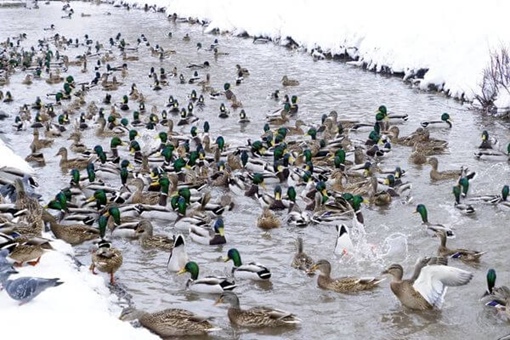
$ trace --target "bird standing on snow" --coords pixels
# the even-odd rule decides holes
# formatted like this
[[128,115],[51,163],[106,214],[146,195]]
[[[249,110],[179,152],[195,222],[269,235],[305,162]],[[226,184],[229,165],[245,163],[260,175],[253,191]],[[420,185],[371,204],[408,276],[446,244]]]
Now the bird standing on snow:
[[46,278],[28,277],[22,277],[12,280],[6,280],[3,285],[8,294],[11,298],[15,300],[20,301],[20,305],[24,304],[30,301],[41,293],[48,288],[55,287],[60,285],[64,282],[59,281],[59,278],[54,278],[50,279]]

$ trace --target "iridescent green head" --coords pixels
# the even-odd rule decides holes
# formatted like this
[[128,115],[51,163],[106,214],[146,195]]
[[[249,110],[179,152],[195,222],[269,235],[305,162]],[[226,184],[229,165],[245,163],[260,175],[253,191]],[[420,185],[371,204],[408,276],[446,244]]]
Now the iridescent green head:
[[223,258],[224,262],[226,262],[230,260],[232,260],[234,264],[234,267],[240,267],[242,264],[241,258],[238,250],[234,248],[228,249],[227,256]]
[[418,204],[416,208],[415,212],[420,214],[423,223],[428,223],[428,216],[426,206],[423,204]]
[[191,274],[191,278],[192,280],[196,280],[198,279],[199,271],[199,267],[197,263],[193,261],[191,261],[186,263],[185,267],[181,269],[178,273],[180,275],[186,273],[186,272]]
[[487,285],[487,292],[488,294],[492,294],[495,286],[496,280],[496,271],[492,268],[488,270],[486,275]]

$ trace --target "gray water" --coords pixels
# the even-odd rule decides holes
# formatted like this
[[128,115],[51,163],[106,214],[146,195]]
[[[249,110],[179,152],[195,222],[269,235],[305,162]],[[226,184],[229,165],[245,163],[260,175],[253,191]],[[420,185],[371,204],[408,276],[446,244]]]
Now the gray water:
[[[225,306],[214,306],[214,296],[202,296],[184,290],[187,275],[177,276],[166,271],[167,253],[141,250],[136,241],[115,240],[114,245],[123,250],[124,264],[116,275],[118,282],[125,287],[137,307],[150,311],[171,307],[187,308],[203,315],[215,317],[214,322],[224,330],[214,334],[216,338],[262,339],[279,338],[292,339],[345,337],[351,339],[492,339],[508,333],[508,325],[482,306],[478,300],[485,289],[485,274],[488,268],[496,268],[499,285],[507,283],[510,275],[506,262],[509,253],[505,238],[507,213],[489,206],[478,206],[475,217],[461,216],[453,207],[452,182],[430,183],[428,166],[418,167],[407,162],[411,149],[394,145],[392,153],[381,161],[381,167],[392,168],[398,165],[406,170],[406,179],[413,184],[413,202],[407,206],[394,202],[390,208],[363,207],[368,248],[377,254],[360,253],[349,259],[342,259],[333,254],[336,233],[332,225],[312,225],[302,229],[286,226],[264,233],[256,227],[256,219],[262,210],[257,202],[245,197],[235,197],[235,209],[224,214],[227,245],[206,247],[188,240],[188,256],[200,265],[201,275],[225,273],[232,266],[219,260],[232,247],[239,249],[244,261],[256,261],[266,264],[272,271],[271,285],[240,281],[236,290],[244,306],[267,305],[295,312],[304,322],[296,329],[254,331],[230,328]],[[314,61],[305,53],[289,50],[272,44],[256,45],[250,39],[205,34],[201,26],[169,22],[164,14],[77,2],[71,4],[76,13],[71,20],[62,18],[61,3],[53,2],[38,9],[0,9],[1,41],[25,31],[29,38],[21,44],[28,47],[37,40],[58,33],[82,41],[85,34],[107,46],[109,38],[120,32],[127,42],[136,45],[136,39],[143,33],[153,45],[159,44],[178,53],[163,61],[151,56],[145,45],[138,48],[139,61],[129,62],[128,74],[119,90],[112,93],[113,101],[118,103],[134,81],[145,96],[148,111],[155,104],[161,111],[171,93],[182,104],[192,89],[201,90],[195,85],[182,85],[170,78],[170,84],[158,93],[152,91],[149,69],[163,67],[169,72],[174,66],[188,79],[193,72],[184,67],[190,63],[211,62],[208,71],[199,71],[200,77],[210,72],[212,86],[220,91],[226,81],[235,84],[236,64],[249,68],[251,75],[233,89],[252,122],[244,128],[237,123],[237,111],[227,121],[216,118],[221,101],[206,99],[206,108],[199,114],[198,128],[208,119],[213,137],[222,134],[232,146],[246,144],[247,139],[257,140],[261,134],[265,115],[280,106],[266,96],[275,90],[299,97],[299,118],[310,124],[318,124],[322,114],[335,110],[342,116],[363,118],[372,122],[377,107],[384,103],[392,113],[409,113],[409,120],[400,127],[402,136],[413,132],[422,120],[437,120],[442,112],[449,112],[454,121],[453,129],[433,131],[432,136],[449,141],[449,154],[438,156],[441,170],[466,165],[479,174],[469,194],[496,194],[507,181],[509,170],[508,163],[482,162],[474,159],[473,154],[481,140],[480,134],[485,128],[505,145],[509,139],[508,127],[504,123],[468,110],[466,106],[442,96],[413,89],[396,78],[378,75],[334,61]],[[373,291],[354,295],[345,295],[319,289],[314,278],[290,268],[297,234],[303,237],[306,251],[315,259],[328,259],[333,265],[333,276],[356,275],[377,275],[392,262],[401,263],[409,274],[418,256],[434,255],[439,241],[427,236],[414,210],[417,203],[427,204],[430,221],[444,223],[455,228],[458,237],[448,243],[452,246],[487,251],[479,268],[472,268],[453,261],[449,264],[473,271],[475,278],[466,286],[449,289],[443,309],[435,313],[416,313],[404,309],[389,290],[389,278]],[[37,95],[44,99],[62,86],[39,81],[30,86],[20,85],[25,73],[19,71],[11,77],[10,84],[0,89],[13,92],[15,103],[0,104],[0,108],[14,117],[23,103],[33,103]],[[68,145],[67,133],[50,149],[43,149],[48,165],[36,170],[44,200],[48,200],[69,182],[69,175],[60,171],[55,153],[61,145]],[[13,132],[6,122],[2,129],[16,152],[23,156],[28,155],[32,131]],[[94,59],[90,59],[88,73],[81,73],[79,67],[71,67],[65,75],[72,74],[77,82],[88,82],[94,77]],[[389,239],[405,239],[407,246],[388,256],[381,256]],[[109,139],[97,140],[92,128],[84,132],[84,141],[90,148],[99,143],[108,148]],[[230,54],[216,58],[206,49],[216,37],[220,41],[219,49]],[[281,87],[280,80],[284,74],[300,80],[300,86],[286,89]],[[104,92],[93,88],[86,97],[87,104],[94,100],[100,107]],[[89,264],[88,245],[76,248],[77,256],[84,264]],[[73,57],[83,53],[83,46],[60,52]],[[156,233],[173,232],[172,225],[158,225]],[[109,63],[118,67],[124,62],[115,49],[116,60]],[[368,132],[352,133],[353,138],[366,139]],[[192,39],[189,43],[181,39],[187,32]],[[197,51],[196,42],[201,42],[205,49]],[[43,31],[53,23],[56,31]],[[189,127],[175,130],[188,134]],[[214,188],[214,198],[222,192]],[[121,150],[122,155],[129,157],[127,150]],[[82,18],[81,12],[92,16]]]

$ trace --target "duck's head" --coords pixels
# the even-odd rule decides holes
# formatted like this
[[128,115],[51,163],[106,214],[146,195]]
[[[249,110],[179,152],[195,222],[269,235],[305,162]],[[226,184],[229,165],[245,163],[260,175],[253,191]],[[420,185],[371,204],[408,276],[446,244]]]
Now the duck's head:
[[426,207],[424,204],[419,204],[416,207],[416,211],[415,209],[414,213],[419,213],[422,219],[423,224],[428,222],[428,215]]
[[381,275],[389,274],[393,276],[396,280],[401,280],[403,276],[403,269],[401,265],[397,264],[393,264],[391,265],[383,271],[382,270]]
[[330,275],[331,271],[331,265],[329,261],[322,259],[318,261],[310,268],[309,273],[312,273],[318,270],[322,274],[328,276]]
[[106,234],[106,230],[108,222],[108,216],[104,215],[106,214],[101,214],[98,219],[98,226],[100,234],[101,239],[105,239],[104,238]]
[[502,189],[502,190],[501,194],[502,198],[503,201],[507,201],[508,196],[510,192],[510,187],[508,185],[504,185]]
[[94,182],[96,178],[95,171],[94,163],[90,162],[87,165],[86,170],[87,174],[87,178],[89,181],[90,182]]
[[487,286],[487,290],[486,294],[492,294],[495,286],[496,280],[496,272],[495,270],[491,268],[492,269],[488,269],[486,276]]
[[133,153],[140,152],[141,150],[141,148],[138,142],[139,141],[133,140],[130,143],[130,153],[135,154]]
[[223,261],[226,262],[227,262],[230,260],[232,260],[234,264],[235,267],[238,267],[242,265],[242,263],[240,255],[238,250],[234,248],[228,249],[227,256],[223,257]]
[[80,171],[77,169],[73,168],[70,173],[71,175],[71,184],[75,184],[75,185],[79,184],[80,180]]
[[452,125],[453,120],[448,113],[443,113],[441,116],[441,120],[445,122],[451,127]]
[[224,138],[222,136],[218,136],[215,142],[215,143],[218,147],[220,151],[223,151],[225,144]]
[[220,236],[224,236],[224,222],[222,217],[218,217],[214,223],[213,228],[215,232],[215,234],[219,234]]
[[189,273],[191,274],[191,278],[194,280],[198,279],[199,271],[199,267],[197,263],[193,261],[190,261],[186,263],[186,265],[176,274],[181,275],[185,273]]
[[231,87],[230,83],[225,83],[223,87],[225,91],[229,90]]

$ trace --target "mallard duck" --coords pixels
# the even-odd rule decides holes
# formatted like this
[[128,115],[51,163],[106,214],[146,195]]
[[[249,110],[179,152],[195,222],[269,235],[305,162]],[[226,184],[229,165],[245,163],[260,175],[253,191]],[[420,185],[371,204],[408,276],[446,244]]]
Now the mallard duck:
[[13,260],[15,266],[21,266],[25,263],[34,266],[38,264],[43,254],[47,251],[54,249],[49,242],[49,240],[39,237],[34,237],[32,238],[18,241],[14,242],[15,246],[9,248],[9,258]]
[[222,217],[218,217],[213,224],[212,228],[207,228],[201,227],[194,225],[190,226],[189,232],[191,240],[201,244],[212,245],[226,244],[226,239],[224,235],[224,222]]
[[452,128],[452,122],[453,120],[448,113],[443,113],[441,116],[441,120],[431,121],[424,121],[420,122],[421,126],[425,128],[437,127],[441,127]]
[[53,139],[40,139],[39,136],[39,131],[38,129],[34,129],[33,134],[33,140],[30,146],[31,150],[37,151],[43,148],[49,147],[53,145],[54,141]]
[[300,84],[298,80],[288,78],[287,74],[286,76],[285,74],[282,78],[281,82],[283,86],[298,86]]
[[459,248],[455,249],[451,249],[446,247],[446,242],[447,236],[445,231],[440,229],[436,230],[432,227],[430,227],[440,239],[440,244],[437,251],[438,256],[447,257],[458,259],[467,264],[475,264],[479,263],[481,256],[487,252],[482,252],[473,250],[461,249]]
[[403,279],[403,269],[401,265],[397,264],[390,265],[382,274],[392,274],[393,280],[390,284],[390,288],[395,295],[405,307],[416,310],[428,310],[436,308],[440,309],[444,300],[444,296],[448,286],[461,286],[466,284],[472,279],[473,274],[467,271],[457,268],[444,265],[427,265],[428,259],[419,259],[415,268],[415,272],[411,279]]
[[148,248],[152,249],[155,248],[167,251],[172,250],[174,243],[174,239],[163,235],[153,235],[153,228],[152,224],[149,220],[143,219],[135,226],[135,232],[137,233],[140,243],[143,248]]
[[461,189],[460,185],[455,185],[457,186],[454,186],[452,191],[454,195],[455,199],[454,203],[454,207],[462,213],[468,215],[474,214],[476,212],[474,207],[470,204],[466,203],[461,203],[460,199],[461,197]]
[[61,156],[61,158],[59,164],[62,169],[77,168],[75,169],[81,170],[86,168],[87,166],[92,160],[91,158],[78,158],[68,159],[68,151],[66,147],[61,147],[55,156]]
[[167,262],[167,269],[172,272],[177,272],[185,266],[188,261],[188,256],[186,250],[186,246],[184,237],[182,234],[178,234],[174,239],[174,243],[172,248],[170,252],[169,258]]
[[301,323],[301,320],[291,313],[285,311],[264,306],[253,307],[245,310],[241,309],[238,296],[232,292],[224,292],[218,299],[215,304],[226,303],[230,304],[228,311],[228,316],[231,323],[238,326],[247,327],[270,327],[293,326]]
[[179,309],[167,309],[151,313],[129,307],[122,310],[119,320],[128,321],[137,319],[143,327],[156,334],[162,338],[186,336],[195,336],[204,335],[221,329],[215,327],[205,318],[197,315],[190,311]]
[[[502,151],[498,149],[490,148],[483,148],[474,153],[475,158],[481,160],[502,161],[506,161],[510,159],[510,143],[508,143],[507,146],[506,151]],[[483,146],[483,141],[482,144]]]
[[120,250],[113,247],[110,241],[102,239],[97,243],[97,249],[94,250],[91,256],[91,262],[90,269],[93,274],[95,274],[94,270],[96,269],[102,272],[110,274],[110,283],[111,285],[115,284],[114,274],[121,266],[123,262],[123,256]]
[[428,160],[428,164],[431,165],[432,169],[430,171],[430,178],[435,181],[443,180],[458,179],[459,179],[462,174],[462,170],[450,170],[438,171],[438,159],[435,157],[430,157]]
[[478,148],[484,150],[493,149],[498,150],[499,148],[499,142],[495,137],[491,136],[489,136],[488,130],[484,130],[482,133],[481,137],[482,141]]
[[506,308],[509,304],[510,293],[510,289],[506,286],[496,287],[496,271],[492,268],[488,269],[486,276],[487,289],[479,300],[486,306],[494,308],[499,312],[503,312],[504,319],[510,319],[510,314],[507,308]]
[[269,269],[263,265],[259,263],[251,262],[247,264],[243,264],[238,250],[234,248],[230,248],[228,252],[226,257],[222,258],[226,262],[230,260],[234,261],[233,262],[232,273],[236,278],[243,278],[255,280],[269,280],[271,277],[271,273]]
[[423,204],[418,204],[414,213],[419,213],[423,222],[421,223],[427,227],[427,232],[432,235],[434,235],[434,230],[444,230],[446,233],[447,237],[453,238],[456,236],[455,235],[452,229],[443,225],[444,224],[430,223],[428,220],[428,212],[426,206]]
[[183,274],[187,272],[191,274],[191,278],[187,282],[186,287],[191,290],[196,292],[203,293],[223,293],[224,291],[233,290],[236,286],[235,281],[231,279],[225,277],[209,276],[199,279],[199,268],[196,262],[191,261],[186,263],[185,267],[181,269],[178,273],[179,275]]
[[[30,195],[25,188],[24,179],[17,177],[19,178],[15,178],[13,183],[15,190],[16,194],[15,207],[18,211],[26,209],[26,213],[21,216],[19,222],[26,222],[28,225],[28,229],[30,229],[34,236],[40,237],[43,230],[44,224],[42,220],[43,211],[44,211],[43,207],[39,204],[38,199]],[[4,176],[8,176],[8,173],[5,173]]]
[[73,246],[78,245],[90,240],[97,239],[99,236],[99,230],[88,226],[83,224],[79,224],[65,225],[59,224],[53,215],[46,213],[43,216],[43,220],[50,224],[50,230],[52,231],[56,238],[60,239],[72,245]]
[[354,248],[348,229],[344,224],[340,224],[342,225],[335,225],[335,227],[337,232],[337,236],[335,246],[334,253],[338,255],[347,255],[353,252]]
[[36,152],[34,147],[31,147],[31,153],[25,157],[25,161],[29,163],[31,163],[35,166],[37,166],[41,167],[46,165],[44,154],[41,152]]
[[495,269],[491,268],[487,271],[486,275],[487,289],[484,293],[481,298],[481,301],[485,302],[485,301],[489,300],[489,303],[492,299],[493,294],[494,295],[496,280],[497,277]]
[[310,271],[313,272],[317,270],[320,271],[317,282],[319,287],[324,289],[331,290],[342,293],[353,293],[366,290],[369,290],[377,287],[379,283],[383,281],[385,278],[369,277],[345,277],[333,279],[330,275],[331,273],[331,265],[329,261],[325,260],[319,260],[311,267]]
[[271,229],[278,228],[281,226],[281,222],[277,216],[271,211],[269,207],[265,207],[262,212],[261,214],[257,219],[257,226],[262,229],[266,230]]
[[300,236],[296,240],[296,252],[293,259],[292,263],[292,267],[302,270],[308,273],[310,273],[310,269],[311,269],[314,263],[313,259],[303,251],[303,240]]

